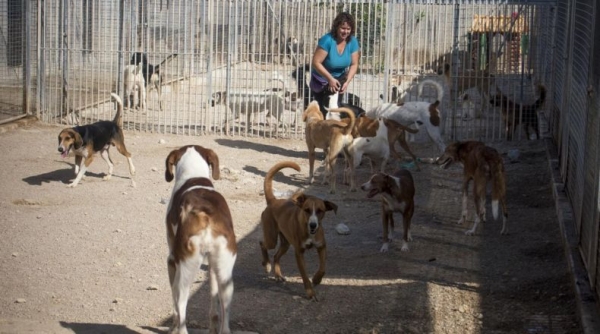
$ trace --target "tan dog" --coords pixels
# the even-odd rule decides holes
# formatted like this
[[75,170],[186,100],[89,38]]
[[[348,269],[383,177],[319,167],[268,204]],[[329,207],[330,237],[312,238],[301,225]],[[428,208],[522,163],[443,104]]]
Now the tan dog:
[[379,252],[388,252],[389,244],[393,239],[394,225],[393,215],[395,211],[402,213],[403,219],[403,239],[401,251],[409,251],[408,241],[412,241],[410,230],[411,221],[414,211],[414,198],[415,190],[412,175],[407,169],[400,169],[392,174],[378,173],[374,175],[365,183],[360,187],[364,191],[368,191],[367,198],[372,198],[378,194],[382,195],[382,210],[383,244]]
[[210,179],[210,165],[213,179],[220,179],[219,160],[214,151],[195,145],[187,145],[170,152],[166,160],[165,178],[167,182],[176,179],[166,216],[166,225],[169,254],[167,261],[174,306],[173,323],[170,333],[187,334],[186,321],[186,309],[191,287],[195,280],[201,264],[207,259],[209,264],[211,299],[211,304],[209,313],[210,333],[230,333],[229,322],[229,313],[234,290],[232,274],[237,255],[237,247],[232,218],[227,202],[221,194],[216,191]]
[[340,108],[328,110],[329,112],[340,113],[344,113],[348,115],[350,119],[350,124],[335,120],[324,120],[323,115],[320,110],[317,102],[313,100],[303,114],[303,120],[306,124],[305,133],[305,137],[307,145],[309,158],[309,178],[308,183],[312,184],[314,177],[315,148],[319,148],[326,151],[325,163],[326,171],[324,175],[322,183],[326,185],[328,174],[330,177],[330,193],[335,193],[336,189],[336,179],[335,164],[339,153],[344,151],[343,149],[351,143],[353,138],[351,132],[354,127],[355,119],[354,113],[349,108]]
[[126,157],[129,164],[129,169],[132,179],[132,186],[136,186],[133,177],[135,173],[135,168],[132,162],[131,155],[127,150],[125,146],[124,135],[122,129],[123,122],[122,117],[123,104],[119,96],[112,92],[111,95],[117,102],[117,113],[112,121],[100,121],[92,124],[63,129],[58,136],[58,152],[61,153],[61,157],[66,158],[72,150],[75,155],[75,170],[76,178],[67,187],[75,187],[84,176],[87,169],[91,164],[96,153],[100,153],[101,157],[105,160],[109,168],[108,174],[103,178],[107,181],[111,178],[113,171],[113,164],[109,155],[109,148],[114,145],[120,153]]
[[462,213],[458,224],[463,224],[467,218],[467,210],[468,188],[470,181],[474,180],[474,201],[476,210],[477,210],[473,227],[464,233],[470,236],[474,234],[480,221],[485,222],[486,216],[485,204],[486,198],[486,190],[487,182],[491,180],[492,188],[492,206],[494,219],[498,219],[498,205],[501,205],[503,216],[503,223],[501,234],[506,234],[506,222],[507,218],[506,199],[505,172],[502,158],[498,152],[493,148],[487,146],[483,143],[478,141],[465,141],[450,144],[442,155],[438,158],[437,163],[445,169],[455,162],[461,162],[464,167],[464,175],[462,189]]
[[[280,269],[280,259],[287,251],[291,244],[294,248],[297,263],[308,299],[317,300],[313,286],[319,285],[325,273],[326,257],[326,241],[322,221],[326,211],[333,211],[337,214],[337,204],[298,192],[289,199],[275,199],[272,188],[272,179],[277,172],[284,168],[292,168],[300,172],[300,167],[294,162],[280,162],[269,170],[264,181],[264,190],[267,206],[261,216],[264,240],[259,242],[262,254],[262,264],[268,274],[271,270],[271,266],[268,251],[275,248],[279,238],[279,247],[274,257],[273,262],[275,278],[279,281],[286,281]],[[305,251],[315,246],[319,257],[319,267],[312,279],[312,284],[307,275],[304,257]]]

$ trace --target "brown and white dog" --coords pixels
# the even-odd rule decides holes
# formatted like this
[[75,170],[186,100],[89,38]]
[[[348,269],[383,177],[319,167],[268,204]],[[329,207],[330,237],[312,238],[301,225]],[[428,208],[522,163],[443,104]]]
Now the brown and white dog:
[[186,322],[186,310],[191,286],[194,282],[201,264],[207,259],[209,265],[211,304],[209,316],[210,326],[210,333],[230,333],[229,322],[229,313],[234,289],[232,273],[237,254],[237,247],[232,218],[227,202],[221,194],[217,192],[209,178],[211,167],[213,179],[220,179],[218,155],[213,151],[197,145],[188,145],[170,152],[166,159],[165,180],[169,182],[176,179],[166,216],[166,225],[169,254],[167,261],[174,306],[173,322],[170,333],[187,333]]
[[544,104],[546,96],[546,88],[542,85],[538,85],[539,97],[533,104],[525,105],[521,105],[511,100],[507,97],[498,89],[495,95],[489,100],[492,105],[501,107],[502,115],[505,126],[505,133],[508,141],[513,139],[514,127],[522,123],[528,140],[531,139],[529,129],[532,128],[536,134],[536,139],[540,139],[537,110]]
[[67,187],[76,187],[92,162],[96,153],[100,153],[101,157],[105,160],[109,168],[108,174],[104,177],[105,181],[111,178],[113,171],[113,164],[109,155],[109,148],[114,145],[119,152],[127,158],[132,182],[132,186],[136,186],[133,177],[135,173],[135,168],[132,162],[131,155],[127,150],[125,146],[124,135],[122,129],[123,122],[122,117],[123,105],[119,96],[112,92],[111,95],[117,102],[117,113],[112,121],[100,121],[92,124],[63,129],[58,136],[58,152],[61,153],[61,157],[66,158],[72,151],[75,156],[75,170],[76,178]]
[[[300,167],[294,162],[284,161],[273,166],[268,172],[264,181],[264,190],[267,206],[261,215],[264,240],[259,242],[262,254],[262,264],[268,274],[271,270],[271,266],[268,251],[276,247],[279,239],[279,247],[274,257],[273,262],[275,278],[279,281],[286,281],[281,272],[280,259],[287,251],[291,244],[294,248],[296,260],[307,296],[311,300],[318,301],[313,287],[320,283],[325,273],[326,259],[326,246],[325,233],[322,224],[324,216],[327,211],[333,211],[337,214],[337,205],[329,201],[323,200],[313,196],[298,192],[288,199],[276,199],[272,189],[272,181],[275,174],[283,168],[292,168],[300,172]],[[312,279],[312,284],[307,275],[304,257],[305,250],[316,248],[319,258],[319,267]]]
[[461,217],[457,224],[463,224],[467,218],[468,185],[472,179],[474,182],[474,200],[476,213],[473,227],[465,232],[466,235],[473,235],[476,231],[478,225],[480,221],[486,222],[486,212],[485,207],[487,182],[490,181],[492,185],[492,207],[494,220],[498,218],[498,207],[500,204],[503,215],[503,222],[501,234],[506,234],[506,223],[507,217],[505,175],[504,164],[501,156],[495,149],[487,146],[483,143],[478,141],[465,141],[450,144],[442,155],[438,158],[437,163],[445,169],[455,162],[463,163],[464,173],[462,189],[462,210]]
[[415,189],[412,175],[407,169],[400,169],[392,174],[379,173],[375,174],[365,183],[360,187],[364,191],[368,191],[367,198],[372,198],[378,194],[381,194],[382,204],[382,212],[383,244],[379,252],[388,252],[389,244],[393,240],[394,222],[393,216],[394,212],[401,212],[403,219],[403,239],[401,251],[409,251],[408,242],[413,240],[410,231],[411,220],[414,212],[414,201]]
[[[418,126],[424,126],[433,142],[437,144],[440,152],[444,151],[445,145],[441,133],[441,129],[442,117],[439,108],[439,106],[444,94],[442,87],[437,83],[434,84],[438,92],[437,100],[433,103],[421,101],[413,101],[402,103],[383,103],[367,112],[366,115],[373,119],[382,117],[393,120],[400,124],[407,126],[414,124]],[[429,79],[428,82],[434,82]]]
[[308,183],[312,184],[314,177],[315,148],[319,148],[326,151],[325,163],[326,171],[324,175],[322,183],[326,184],[329,175],[331,185],[330,188],[330,193],[335,193],[336,189],[336,178],[335,165],[339,152],[345,152],[344,148],[350,144],[353,138],[351,132],[354,127],[355,120],[355,116],[351,109],[344,108],[333,109],[329,112],[346,113],[350,119],[350,125],[340,121],[331,119],[325,121],[320,110],[317,101],[312,101],[303,114],[303,120],[305,123],[305,137],[307,145],[309,158],[309,178]]
[[[384,119],[384,123],[387,129],[389,147],[389,151],[400,161],[402,158],[395,148],[395,143],[398,142],[403,149],[413,158],[417,170],[420,170],[417,158],[411,150],[406,141],[406,133],[416,134],[419,130],[405,126],[391,119]],[[380,123],[378,119],[372,119],[363,114],[356,118],[354,130],[352,132],[355,141],[357,137],[375,137],[380,126]],[[349,125],[349,117],[341,120]]]

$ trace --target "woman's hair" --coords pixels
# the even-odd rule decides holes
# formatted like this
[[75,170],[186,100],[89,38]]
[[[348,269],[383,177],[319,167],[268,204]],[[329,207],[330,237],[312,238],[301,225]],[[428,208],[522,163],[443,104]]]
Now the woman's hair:
[[340,12],[335,18],[332,24],[331,30],[330,32],[333,37],[337,39],[338,29],[342,24],[346,23],[350,26],[351,30],[350,36],[353,36],[356,30],[356,27],[354,18],[350,13],[346,12]]

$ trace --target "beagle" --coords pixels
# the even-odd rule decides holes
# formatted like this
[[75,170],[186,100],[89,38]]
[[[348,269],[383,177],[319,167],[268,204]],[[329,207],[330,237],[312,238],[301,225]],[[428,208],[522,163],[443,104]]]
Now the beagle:
[[176,179],[166,216],[167,239],[169,248],[168,271],[174,306],[173,322],[170,333],[187,333],[186,322],[186,310],[191,286],[204,259],[208,260],[210,276],[211,305],[209,313],[210,333],[230,333],[229,322],[229,313],[234,289],[232,274],[237,254],[237,247],[232,218],[227,202],[221,194],[217,192],[209,178],[210,165],[213,179],[220,179],[219,160],[214,151],[195,145],[188,145],[170,152],[166,159],[165,180],[169,182]]
[[111,178],[113,171],[113,164],[109,155],[109,149],[111,145],[116,147],[119,152],[127,158],[132,182],[132,186],[136,187],[133,178],[135,174],[135,168],[132,162],[131,155],[125,147],[124,136],[122,129],[123,122],[122,117],[123,104],[119,96],[113,92],[111,95],[117,102],[117,113],[112,121],[100,121],[92,124],[63,129],[58,136],[58,150],[62,158],[66,158],[72,151],[75,156],[75,170],[76,178],[67,187],[76,187],[92,162],[96,153],[100,153],[101,157],[107,162],[109,169],[108,174],[104,177],[105,181]]

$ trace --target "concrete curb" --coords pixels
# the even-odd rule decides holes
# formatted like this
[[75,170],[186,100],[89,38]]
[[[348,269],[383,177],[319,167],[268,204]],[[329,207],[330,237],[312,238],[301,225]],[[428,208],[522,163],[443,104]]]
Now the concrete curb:
[[584,333],[589,334],[600,333],[600,311],[595,294],[591,288],[587,272],[579,252],[577,237],[572,207],[564,189],[564,185],[560,175],[560,167],[558,159],[558,151],[551,139],[545,138],[545,144],[551,177],[552,187],[557,213],[558,220],[564,245],[565,255],[572,277],[581,324]]
[[0,134],[8,132],[16,129],[20,127],[29,125],[38,121],[37,117],[33,116],[26,116],[26,117],[13,121],[4,124],[0,124]]

